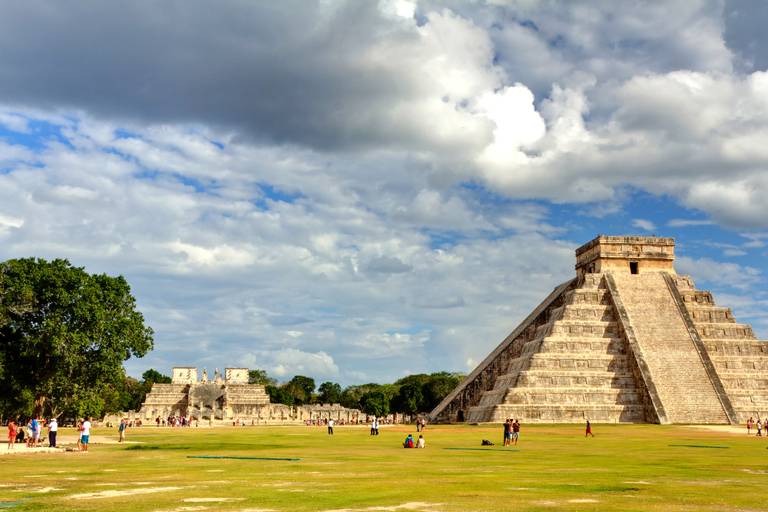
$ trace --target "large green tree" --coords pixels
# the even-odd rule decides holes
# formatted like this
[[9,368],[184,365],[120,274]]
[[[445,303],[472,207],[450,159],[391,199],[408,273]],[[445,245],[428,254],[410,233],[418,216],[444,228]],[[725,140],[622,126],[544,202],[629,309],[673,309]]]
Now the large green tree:
[[123,387],[126,379],[121,363],[133,356],[141,357],[153,348],[152,329],[144,325],[143,315],[136,310],[135,300],[126,281],[122,276],[92,275],[62,259],[50,261],[28,257],[0,263],[0,356],[2,388],[18,394],[29,393],[33,400],[33,414],[40,415],[46,413],[56,416],[66,411],[79,415],[99,414],[104,407],[107,391]]
[[319,403],[329,403],[327,404],[339,403],[340,401],[342,390],[340,385],[336,383],[330,382],[324,382],[319,386],[318,391],[320,392],[320,396],[318,398]]
[[277,384],[277,380],[268,376],[267,371],[259,369],[249,370],[249,384],[256,384],[276,386]]
[[300,375],[296,375],[288,382],[283,385],[283,389],[291,393],[295,398],[294,403],[297,405],[301,405],[310,404],[312,400],[312,396],[315,390],[315,383],[313,378]]
[[422,391],[422,383],[415,381],[410,382],[401,386],[397,394],[392,399],[390,403],[391,410],[408,414],[414,414],[423,410],[424,401]]
[[389,400],[382,391],[372,391],[363,395],[361,399],[361,407],[362,411],[369,415],[382,416],[389,414]]

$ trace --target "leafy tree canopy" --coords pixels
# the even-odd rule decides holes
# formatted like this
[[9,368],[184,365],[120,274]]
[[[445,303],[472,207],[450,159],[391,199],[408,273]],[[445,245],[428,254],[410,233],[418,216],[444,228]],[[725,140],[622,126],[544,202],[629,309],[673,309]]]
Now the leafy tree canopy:
[[135,301],[123,276],[92,275],[62,259],[50,261],[28,257],[0,263],[0,362],[3,368],[0,384],[3,390],[10,390],[18,397],[27,393],[33,397],[33,415],[58,415],[65,411],[80,415],[98,414],[104,409],[106,391],[120,386],[126,378],[121,363],[132,356],[141,357],[153,348],[152,329],[144,325],[143,315],[135,309]]
[[294,403],[298,405],[302,405],[311,403],[313,394],[316,386],[313,378],[299,375],[293,377],[290,381],[282,387],[291,393],[292,393],[295,399]]
[[320,385],[318,389],[320,393],[318,400],[321,403],[340,403],[340,400],[342,392],[341,386],[339,384],[330,382],[325,382]]
[[385,394],[380,391],[372,391],[365,394],[361,399],[361,405],[363,412],[370,415],[381,416],[387,415],[389,412],[389,401],[385,395]]
[[400,387],[398,394],[393,397],[390,404],[391,410],[409,414],[415,414],[423,410],[424,402],[424,398],[422,392],[423,383],[416,381],[412,381]]
[[273,378],[268,377],[266,370],[256,369],[254,370],[249,370],[249,384],[256,384],[276,386],[277,384],[277,380]]
[[142,374],[142,379],[145,383],[149,384],[154,383],[164,384],[168,384],[172,383],[172,378],[162,374],[151,368]]
[[294,405],[294,395],[290,392],[282,388],[272,385],[265,385],[265,389],[266,393],[270,396],[270,403],[281,403],[290,406]]

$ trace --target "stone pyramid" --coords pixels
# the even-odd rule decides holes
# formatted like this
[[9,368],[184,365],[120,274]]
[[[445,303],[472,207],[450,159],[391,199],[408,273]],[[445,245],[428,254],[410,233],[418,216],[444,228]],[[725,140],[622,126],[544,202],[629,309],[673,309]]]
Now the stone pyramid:
[[736,424],[749,418],[768,417],[768,342],[758,341],[749,325],[736,323],[730,309],[716,306],[709,291],[697,291],[690,277],[677,275],[673,269],[674,238],[600,236],[576,250],[576,278],[559,286],[429,415],[434,422],[502,422],[509,417],[528,422],[578,422],[585,421],[652,423]]

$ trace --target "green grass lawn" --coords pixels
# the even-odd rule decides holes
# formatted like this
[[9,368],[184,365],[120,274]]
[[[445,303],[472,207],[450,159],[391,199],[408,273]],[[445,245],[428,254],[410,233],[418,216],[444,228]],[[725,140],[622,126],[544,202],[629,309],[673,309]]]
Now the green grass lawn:
[[[0,489],[0,507],[15,511],[38,510],[159,511],[218,510],[426,510],[430,511],[519,510],[767,510],[768,502],[768,438],[727,434],[679,426],[596,424],[596,438],[584,438],[582,425],[524,425],[519,446],[506,449],[499,446],[502,427],[430,426],[424,434],[429,444],[425,450],[403,449],[400,444],[409,432],[417,436],[414,428],[382,427],[380,436],[372,437],[366,427],[338,427],[331,438],[324,427],[280,426],[197,428],[133,428],[128,431],[128,444],[92,444],[90,454],[62,453],[0,456],[4,473]],[[201,456],[296,458],[300,461],[189,458]],[[482,438],[498,444],[487,450],[445,450],[449,447],[480,448]],[[95,428],[91,434],[117,436],[116,429]],[[674,444],[722,446],[729,449],[678,447]],[[184,501],[202,498],[234,499],[238,501]]]

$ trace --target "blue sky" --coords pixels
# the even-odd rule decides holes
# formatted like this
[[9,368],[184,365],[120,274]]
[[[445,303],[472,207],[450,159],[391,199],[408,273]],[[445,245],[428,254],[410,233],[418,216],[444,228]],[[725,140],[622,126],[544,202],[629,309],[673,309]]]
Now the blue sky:
[[280,380],[300,374],[347,384],[392,381],[410,373],[472,370],[554,287],[574,275],[574,249],[600,234],[676,237],[676,267],[768,340],[765,254],[768,241],[768,74],[762,9],[748,2],[670,1],[633,5],[589,1],[357,2],[337,1],[261,4],[187,2],[182,6],[137,2],[8,3],[0,27],[0,259],[19,257],[65,258],[91,272],[125,275],[155,336],[155,351],[125,364],[134,377],[151,367],[168,374],[172,366],[263,368]]

